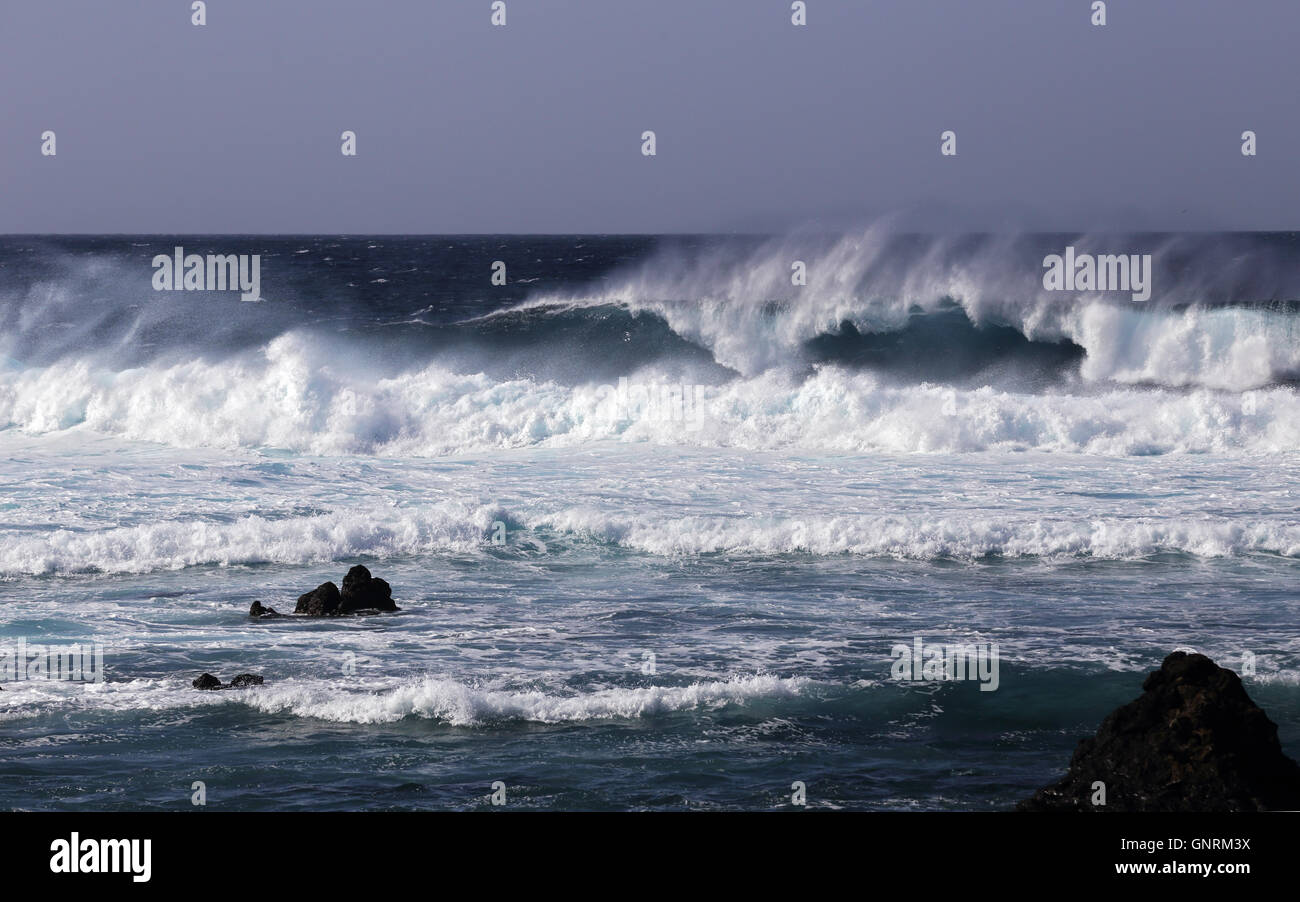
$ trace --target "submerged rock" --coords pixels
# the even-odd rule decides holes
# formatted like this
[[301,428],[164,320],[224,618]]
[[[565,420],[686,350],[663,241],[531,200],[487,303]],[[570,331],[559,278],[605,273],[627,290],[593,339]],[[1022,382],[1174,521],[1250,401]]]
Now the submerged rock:
[[[1064,779],[1043,789],[1017,807],[1023,811],[1247,811],[1300,809],[1300,766],[1282,752],[1276,726],[1248,696],[1238,676],[1202,655],[1175,652],[1145,679],[1143,696],[1115,710],[1103,721],[1095,736],[1080,741]],[[1105,805],[1093,804],[1096,783],[1105,784]]]
[[341,595],[341,610],[345,613],[361,610],[373,609],[383,611],[399,611],[391,596],[391,588],[385,580],[372,577],[367,568],[360,564],[352,567],[344,577]]
[[334,614],[339,608],[341,604],[341,597],[338,587],[332,582],[325,582],[310,592],[302,595],[298,598],[294,613],[312,616],[328,616]]
[[192,681],[193,687],[200,690],[217,690],[238,689],[261,685],[265,682],[262,676],[246,673],[238,675],[228,684],[224,684],[216,677],[208,673],[204,673]]

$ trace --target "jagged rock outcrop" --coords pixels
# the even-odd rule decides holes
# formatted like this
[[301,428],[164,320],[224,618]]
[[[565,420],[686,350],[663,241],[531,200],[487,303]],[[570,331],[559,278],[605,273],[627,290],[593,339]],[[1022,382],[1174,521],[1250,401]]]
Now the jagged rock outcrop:
[[[1142,696],[1114,711],[1103,721],[1095,736],[1080,741],[1063,780],[1044,788],[1018,806],[1021,811],[1107,811],[1208,812],[1300,809],[1300,766],[1282,752],[1276,726],[1248,696],[1238,675],[1202,655],[1174,652],[1145,679]],[[1105,805],[1093,804],[1095,783],[1105,784]]]
[[272,607],[262,605],[261,601],[254,601],[250,607],[249,616],[255,618],[271,618],[283,616]]

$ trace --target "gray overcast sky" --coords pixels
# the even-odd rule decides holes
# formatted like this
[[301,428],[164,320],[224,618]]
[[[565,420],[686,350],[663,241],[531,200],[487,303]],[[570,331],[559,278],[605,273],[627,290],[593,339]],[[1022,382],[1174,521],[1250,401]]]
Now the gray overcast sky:
[[[490,0],[209,0],[207,27],[190,25],[190,0],[5,0],[0,11],[0,232],[555,232],[762,231],[809,225],[836,227],[903,210],[906,222],[928,228],[1295,228],[1300,226],[1300,2],[1285,0],[1111,0],[1105,28],[1089,25],[1091,0],[808,0],[808,27],[792,27],[789,0],[508,0],[508,26],[490,26]],[[341,155],[339,136],[345,128],[358,132],[358,156]],[[939,155],[942,130],[957,131],[958,157]],[[38,136],[56,130],[58,157],[41,157]],[[1240,133],[1258,132],[1259,156],[1242,157]],[[657,131],[658,157],[640,155],[640,134]]]

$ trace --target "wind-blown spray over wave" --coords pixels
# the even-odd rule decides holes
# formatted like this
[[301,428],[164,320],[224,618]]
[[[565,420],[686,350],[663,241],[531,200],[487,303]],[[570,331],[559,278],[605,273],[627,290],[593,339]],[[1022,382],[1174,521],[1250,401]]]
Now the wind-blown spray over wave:
[[[949,320],[959,328],[981,330],[1014,329],[1029,343],[1077,346],[1085,355],[1082,371],[1087,380],[1242,390],[1294,379],[1300,372],[1300,331],[1294,303],[1300,296],[1300,251],[1292,240],[1269,242],[1254,236],[969,236],[950,238],[893,235],[879,228],[829,241],[797,236],[746,246],[724,243],[694,254],[668,250],[593,293],[533,297],[525,306],[560,310],[613,305],[662,317],[677,334],[710,350],[717,362],[748,376],[806,360],[808,343],[845,332],[877,335],[903,332],[922,318],[959,308],[966,322]],[[1041,261],[1071,244],[1082,253],[1150,253],[1155,261],[1153,300],[1141,304],[1103,292],[1061,293],[1043,289]],[[792,287],[792,264],[806,266],[807,285]]]
[[[327,279],[306,297],[279,300],[272,279],[266,304],[213,306],[198,318],[192,301],[122,290],[127,264],[95,258],[59,265],[25,288],[0,290],[5,366],[0,371],[0,427],[41,434],[77,429],[181,446],[278,449],[328,455],[436,456],[614,441],[767,449],[792,447],[842,452],[952,452],[1039,449],[1114,454],[1274,452],[1296,446],[1300,407],[1292,382],[1300,370],[1295,241],[1254,236],[1052,236],[925,238],[873,230],[832,239],[806,235],[768,241],[712,240],[687,249],[670,245],[619,272],[468,317],[414,309],[401,291],[373,304],[322,301],[338,286]],[[1157,262],[1153,300],[1144,304],[1042,290],[1040,259],[1068,243],[1096,251],[1152,253]],[[628,416],[602,386],[624,377],[638,384],[698,385],[705,401],[699,418]],[[808,285],[797,289],[789,283],[793,259],[807,264]]]

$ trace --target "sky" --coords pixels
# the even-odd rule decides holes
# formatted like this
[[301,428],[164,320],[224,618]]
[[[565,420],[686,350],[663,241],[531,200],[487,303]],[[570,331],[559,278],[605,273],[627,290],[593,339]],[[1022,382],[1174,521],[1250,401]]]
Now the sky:
[[[1104,28],[1090,24],[1092,0],[807,0],[807,26],[792,26],[790,0],[506,0],[507,26],[491,25],[491,0],[209,0],[205,27],[191,25],[190,0],[6,0],[0,8],[0,233],[504,233],[755,232],[844,227],[881,218],[925,230],[1300,229],[1300,2],[1283,0],[1112,0]],[[1242,156],[1241,133],[1257,132],[1258,155]],[[343,130],[357,133],[357,156],[340,153]],[[939,153],[944,130],[956,132],[956,157]],[[45,130],[56,132],[57,156],[40,154]],[[641,134],[656,132],[657,155],[643,157]]]

